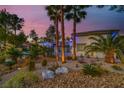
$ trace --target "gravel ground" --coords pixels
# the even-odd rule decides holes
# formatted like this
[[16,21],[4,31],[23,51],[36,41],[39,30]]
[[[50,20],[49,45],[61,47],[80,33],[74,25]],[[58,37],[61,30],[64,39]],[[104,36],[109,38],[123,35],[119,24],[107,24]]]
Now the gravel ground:
[[[41,63],[37,64],[36,65],[37,70],[36,71],[41,78],[41,81],[33,85],[32,87],[39,88],[105,88],[103,87],[108,88],[124,88],[124,71],[120,73],[119,74],[117,71],[111,72],[105,74],[100,77],[92,77],[88,75],[82,75],[84,74],[80,72],[81,67],[82,69],[82,64],[81,64],[77,62],[69,62],[67,63],[62,65],[62,66],[66,66],[67,67],[72,71],[67,74],[59,75],[57,75],[54,79],[46,80],[42,80],[41,71],[42,70]],[[9,79],[17,73],[15,72],[11,73],[10,73],[6,75],[2,76],[2,81],[0,81],[0,85],[5,82],[5,81]],[[105,64],[102,66],[109,70],[111,70],[110,67],[112,65]],[[50,63],[49,62],[48,67],[52,65],[53,64],[55,63]],[[78,63],[78,69],[76,66]],[[116,72],[117,72],[118,73],[114,73]]]
[[98,77],[92,77],[88,75],[82,75],[84,74],[78,71],[74,71],[72,72],[67,73],[69,74],[65,74],[57,76],[53,79],[42,81],[44,80],[42,80],[36,84],[35,84],[31,87],[40,88],[124,88],[124,74],[114,73],[109,73],[102,75],[104,76]]

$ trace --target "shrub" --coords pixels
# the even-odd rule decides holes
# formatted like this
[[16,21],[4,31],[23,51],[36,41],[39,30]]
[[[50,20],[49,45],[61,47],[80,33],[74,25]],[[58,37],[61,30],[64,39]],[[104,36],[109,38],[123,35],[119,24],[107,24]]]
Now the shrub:
[[120,66],[114,65],[112,65],[112,68],[116,70],[121,71],[123,70]]
[[2,75],[10,72],[10,69],[6,66],[4,64],[0,64],[0,75]]
[[42,66],[47,66],[47,60],[43,60],[42,62]]
[[29,71],[34,71],[35,69],[35,60],[34,62],[33,60],[29,62]]
[[67,60],[72,60],[72,58],[73,57],[69,56],[68,55]]
[[4,63],[5,65],[9,67],[10,70],[13,68],[11,67],[17,63],[14,61],[8,61]]
[[101,76],[101,75],[104,71],[100,66],[89,64],[85,64],[83,67],[83,73],[87,75],[96,76]]
[[5,57],[0,56],[0,64],[4,63],[5,59]]
[[37,83],[39,81],[39,77],[35,74],[32,72],[27,72],[21,71],[23,72],[19,72],[9,80],[5,82],[2,86],[2,87],[9,88],[20,88],[29,87],[35,83]]

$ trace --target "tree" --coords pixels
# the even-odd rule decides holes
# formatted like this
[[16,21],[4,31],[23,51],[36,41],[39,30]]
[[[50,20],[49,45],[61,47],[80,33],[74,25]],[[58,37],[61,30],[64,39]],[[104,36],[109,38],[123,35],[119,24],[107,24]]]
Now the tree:
[[84,9],[88,8],[90,6],[76,5],[69,5],[71,6],[66,6],[66,11],[65,15],[67,20],[73,20],[73,58],[75,61],[76,57],[76,31],[77,23],[80,23],[83,18],[84,20],[87,14],[86,11]]
[[31,38],[36,41],[37,41],[38,37],[38,36],[34,29],[33,28],[30,32],[29,37],[30,35],[30,39]]
[[[56,30],[54,25],[50,25],[47,31],[46,32],[46,38],[51,42],[55,42],[56,38]],[[59,33],[58,39],[60,39],[60,35]]]
[[124,62],[124,60],[122,56],[123,55],[124,45],[124,36],[120,36],[117,34],[113,35],[109,34],[105,37],[100,35],[96,35],[92,37],[89,38],[92,40],[94,40],[94,42],[93,42],[89,45],[84,48],[87,50],[87,53],[92,52],[103,52],[105,55],[105,62],[110,63],[115,63],[114,55],[116,54],[117,57],[120,58],[121,61]]
[[3,43],[1,42],[5,41],[6,37],[7,37],[5,31],[5,29],[1,28],[0,29],[0,42]]
[[16,14],[10,14],[10,13],[5,10],[7,9],[2,9],[0,12],[0,28],[4,29],[5,33],[4,42],[5,40],[5,45],[6,47],[6,43],[8,36],[6,35],[11,34],[12,36],[11,32],[12,33],[11,31],[14,31],[15,35],[13,35],[13,38],[15,39],[13,39],[16,43],[16,31],[22,30],[21,29],[23,25],[24,21],[24,19],[23,18],[19,18]]
[[5,31],[4,36],[5,36],[4,39],[4,45],[6,46],[7,35],[9,31],[10,27],[10,16],[9,12],[6,11],[6,9],[2,9],[0,12],[0,28],[1,28]]
[[54,42],[55,40],[55,34],[56,36],[55,30],[55,26],[52,25],[51,24],[46,32],[46,37],[51,41],[49,42]]
[[60,6],[51,5],[46,7],[47,13],[50,18],[50,20],[52,20],[55,26],[56,32],[56,63],[58,66],[59,55],[58,51],[59,45],[59,35],[58,26],[60,19],[60,14],[61,10],[60,12]]
[[22,29],[24,23],[24,19],[23,18],[19,18],[16,14],[11,14],[10,18],[10,22],[11,28],[14,32],[15,36],[16,35],[16,31],[18,31]]
[[[124,12],[124,5],[110,5],[106,7],[109,7],[109,11],[110,10],[118,12]],[[98,8],[104,8],[106,6],[104,5],[97,5]]]

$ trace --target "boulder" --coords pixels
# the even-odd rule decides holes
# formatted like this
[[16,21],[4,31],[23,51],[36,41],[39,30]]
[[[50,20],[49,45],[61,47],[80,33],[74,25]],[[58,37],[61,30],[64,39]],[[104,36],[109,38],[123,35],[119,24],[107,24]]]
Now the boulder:
[[43,70],[42,72],[42,76],[44,80],[51,79],[55,77],[55,75],[53,71],[49,70]]
[[11,58],[7,58],[6,60],[5,58],[5,62],[11,62],[13,60]]
[[67,67],[60,67],[56,69],[55,72],[57,74],[62,74],[70,72],[69,71]]

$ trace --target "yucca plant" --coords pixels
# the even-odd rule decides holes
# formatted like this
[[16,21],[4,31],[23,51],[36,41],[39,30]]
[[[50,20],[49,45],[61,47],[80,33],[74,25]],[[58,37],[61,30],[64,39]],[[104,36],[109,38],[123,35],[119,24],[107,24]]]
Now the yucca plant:
[[120,62],[124,62],[123,51],[124,53],[124,36],[119,36],[121,35],[115,34],[114,35],[109,33],[105,36],[101,35],[96,35],[89,38],[90,39],[94,41],[89,45],[85,47],[86,51],[86,53],[93,52],[101,52],[105,54],[105,62],[110,63],[115,63],[115,59],[114,57],[116,53],[116,56],[122,61]]
[[104,71],[100,66],[89,64],[85,64],[84,66],[83,64],[83,69],[82,69],[84,74],[87,75],[96,76],[100,76]]
[[7,52],[17,64],[18,63],[18,59],[17,61],[18,57],[21,57],[21,50],[20,52],[17,48],[11,47],[13,48],[10,48]]

